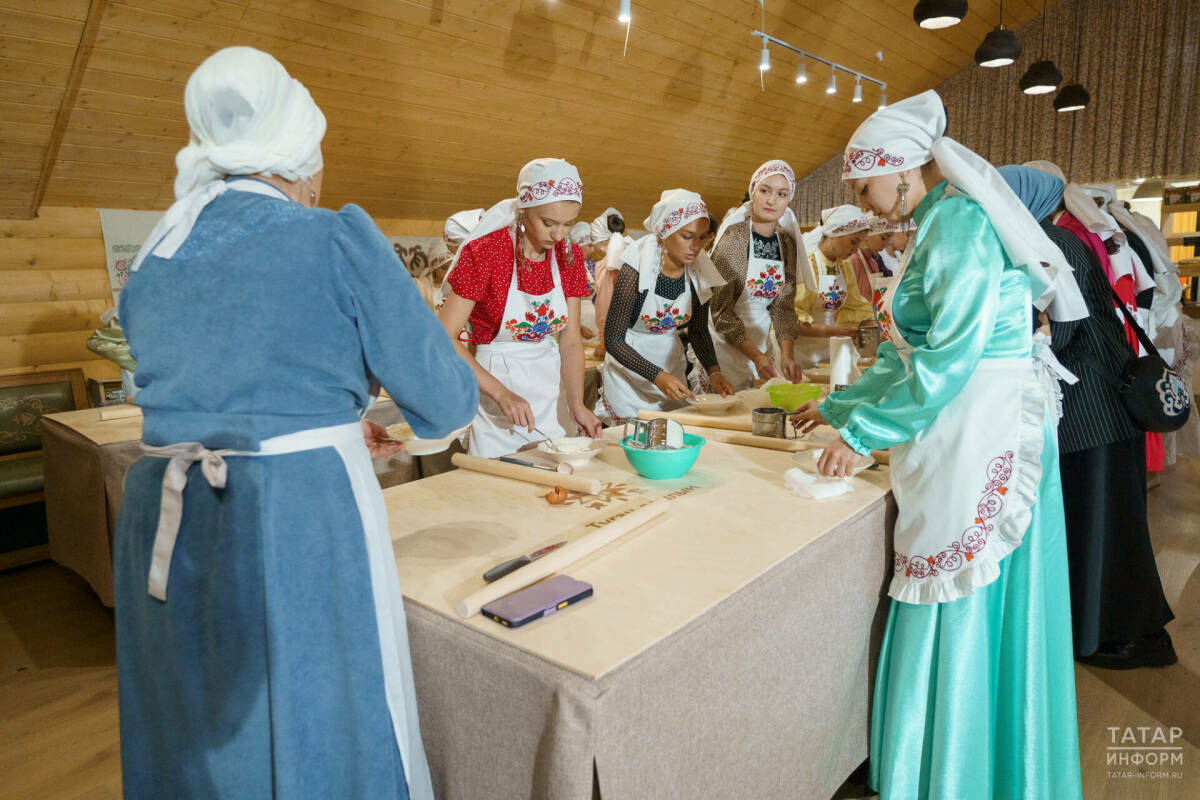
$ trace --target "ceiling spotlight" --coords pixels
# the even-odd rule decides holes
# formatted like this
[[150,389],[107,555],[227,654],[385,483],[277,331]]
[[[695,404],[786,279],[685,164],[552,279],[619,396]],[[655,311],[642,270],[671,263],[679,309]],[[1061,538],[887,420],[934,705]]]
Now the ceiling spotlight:
[[620,0],[618,20],[619,22],[627,24],[631,22],[631,0]]
[[836,70],[831,69],[829,80],[826,90],[826,93],[831,95],[837,93],[836,76]]
[[1090,95],[1081,84],[1074,83],[1062,87],[1053,102],[1055,109],[1060,112],[1077,111],[1086,108],[1090,100]]
[[766,39],[764,37],[763,42],[760,59],[759,70],[763,72],[770,70],[770,54]]
[[1024,93],[1034,95],[1043,94],[1053,92],[1064,78],[1052,60],[1035,61],[1030,66],[1020,80],[1019,85]]
[[1000,67],[1010,65],[1020,56],[1021,46],[1013,32],[1001,26],[987,34],[975,53],[975,62],[982,67]]
[[862,103],[862,94],[861,79],[856,79],[856,82],[853,95],[852,102],[857,103]]
[[884,109],[887,105],[886,88],[882,88],[878,108],[879,109]]
[[916,5],[913,12],[914,20],[924,29],[939,29],[948,27],[958,24],[966,16],[967,4],[966,0],[921,0]]
[[807,82],[806,66],[803,60],[801,60],[796,78],[795,80],[797,84],[803,84]]

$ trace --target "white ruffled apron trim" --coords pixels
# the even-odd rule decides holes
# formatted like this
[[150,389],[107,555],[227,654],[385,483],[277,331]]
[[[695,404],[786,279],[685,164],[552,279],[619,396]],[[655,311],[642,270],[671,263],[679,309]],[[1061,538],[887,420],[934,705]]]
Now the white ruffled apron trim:
[[964,388],[917,437],[891,449],[891,483],[898,507],[894,544],[893,576],[888,595],[901,602],[924,604],[957,600],[994,581],[999,576],[999,562],[1019,546],[1032,518],[1042,474],[1041,459],[1049,402],[1041,369],[1033,357],[982,359]]

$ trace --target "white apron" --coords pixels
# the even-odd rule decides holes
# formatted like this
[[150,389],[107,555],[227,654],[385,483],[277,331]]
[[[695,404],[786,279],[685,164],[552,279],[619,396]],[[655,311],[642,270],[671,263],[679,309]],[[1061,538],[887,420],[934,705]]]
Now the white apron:
[[[735,312],[744,325],[746,337],[760,352],[766,352],[770,341],[771,319],[768,307],[778,294],[785,280],[784,261],[755,257],[753,243],[754,238],[752,233],[749,246],[747,276],[743,290],[735,306]],[[723,374],[736,391],[747,388],[759,377],[753,363],[742,352],[739,348],[728,343],[716,329],[714,320],[710,314],[709,328],[717,358]],[[782,242],[776,232],[776,239],[780,244],[781,256],[783,252]]]
[[269,457],[331,447],[336,449],[345,467],[360,518],[367,556],[388,707],[412,800],[433,800],[434,794],[420,734],[406,618],[383,498],[364,439],[361,421],[343,425],[306,430],[261,441],[259,451],[211,450],[194,441],[159,447],[144,447],[146,455],[171,458],[163,478],[163,490],[148,579],[148,594],[166,603],[171,558],[179,530],[188,468],[199,461],[204,479],[215,488],[225,487],[227,471],[225,457]]
[[[1045,383],[1032,357],[982,359],[963,388],[916,437],[892,448],[890,459],[891,483],[898,507],[894,538],[893,574],[888,594],[898,601],[923,604],[952,601],[994,581],[999,574],[999,562],[1019,546],[1031,519],[1040,481],[1044,426],[1051,411]],[[892,341],[907,371],[912,347],[902,336],[891,311],[896,289],[907,267],[911,253],[907,250],[894,277],[873,276],[876,316],[881,328],[881,340]]]
[[[507,388],[526,400],[533,411],[536,427],[552,439],[566,434],[558,420],[557,409],[561,380],[561,365],[558,347],[553,335],[567,326],[568,308],[555,255],[552,248],[550,252],[553,289],[544,295],[531,295],[520,291],[515,263],[500,328],[491,343],[477,346],[475,356],[479,364]],[[468,452],[472,455],[491,458],[512,453],[530,442],[542,439],[542,435],[521,427],[514,429],[494,400],[481,394],[480,406],[468,434]]]
[[[816,324],[836,325],[838,313],[847,299],[847,291],[840,266],[837,262],[827,262],[818,254],[814,254],[809,267],[816,263],[817,293],[812,297],[809,312]],[[794,344],[797,361],[804,367],[811,367],[830,362],[830,346],[828,337],[818,337],[800,336]]]
[[[686,354],[677,329],[687,324],[693,314],[691,277],[685,268],[685,287],[680,296],[672,301],[658,296],[653,288],[657,281],[657,269],[651,283],[638,320],[625,334],[624,341],[646,359],[686,382]],[[667,411],[683,407],[683,402],[666,398],[656,385],[620,363],[607,352],[601,368],[602,386],[596,410],[598,416],[620,422],[628,418],[636,418],[640,409]]]

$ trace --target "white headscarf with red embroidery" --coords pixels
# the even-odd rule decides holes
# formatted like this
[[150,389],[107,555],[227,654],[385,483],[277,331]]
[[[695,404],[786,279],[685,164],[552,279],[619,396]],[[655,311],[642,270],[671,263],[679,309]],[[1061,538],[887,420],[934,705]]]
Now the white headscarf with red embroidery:
[[[642,225],[649,233],[622,252],[624,263],[637,269],[639,276],[639,292],[654,291],[662,261],[662,240],[674,235],[691,222],[709,217],[708,210],[700,194],[682,189],[664,190]],[[709,256],[698,244],[699,253],[694,263],[686,266],[686,273],[695,286],[701,303],[707,302],[715,288],[726,283]]]
[[889,223],[886,230],[891,233],[912,232],[917,230],[917,225],[915,220],[909,219],[893,223]]
[[1028,275],[1037,308],[1044,310],[1057,322],[1087,318],[1088,312],[1070,267],[1062,253],[1045,234],[1024,205],[993,166],[974,152],[945,135],[946,117],[944,106],[937,93],[931,90],[875,111],[853,134],[846,149],[843,165],[843,180],[849,181],[907,171],[934,160],[948,183],[947,194],[962,194],[977,202],[988,217],[1012,263]]
[[822,238],[840,237],[870,230],[870,219],[863,211],[856,206],[847,204],[823,210],[821,216],[822,222],[820,228]]
[[470,242],[494,232],[511,226],[516,222],[518,210],[535,207],[561,201],[583,202],[582,184],[576,167],[563,159],[555,158],[542,158],[528,162],[519,172],[516,197],[500,201],[487,210],[477,224],[464,239],[459,251]]
[[887,232],[889,225],[888,221],[882,217],[874,216],[869,219],[869,233],[873,235]]
[[130,267],[136,272],[149,254],[169,260],[188,237],[202,210],[228,189],[225,177],[260,174],[296,181],[313,176],[324,167],[320,145],[326,130],[326,119],[305,88],[270,54],[248,47],[229,47],[212,54],[190,75],[184,92],[185,111],[190,131],[190,143],[176,154],[175,201],[158,222]]
[[[720,224],[712,248],[714,253],[728,227],[742,222],[751,217],[753,198],[757,185],[765,179],[774,175],[783,176],[787,182],[789,192],[788,201],[789,205],[794,196],[796,181],[794,172],[788,163],[780,159],[774,159],[764,163],[757,168],[750,179],[748,191],[752,198],[727,212]],[[789,233],[795,242],[798,263],[803,263],[808,259],[804,239],[796,217],[790,205],[776,224]],[[808,289],[815,289],[814,279],[808,274],[810,270],[798,269],[797,271]]]

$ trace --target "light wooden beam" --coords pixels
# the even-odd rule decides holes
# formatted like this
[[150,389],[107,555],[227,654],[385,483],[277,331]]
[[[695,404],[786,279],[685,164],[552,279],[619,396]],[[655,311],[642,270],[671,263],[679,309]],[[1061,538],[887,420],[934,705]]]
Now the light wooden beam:
[[35,217],[43,199],[55,164],[60,146],[67,128],[107,4],[107,0],[91,0],[87,16],[74,57],[66,88],[62,97],[49,142],[45,152],[37,186],[30,205],[29,218]]

